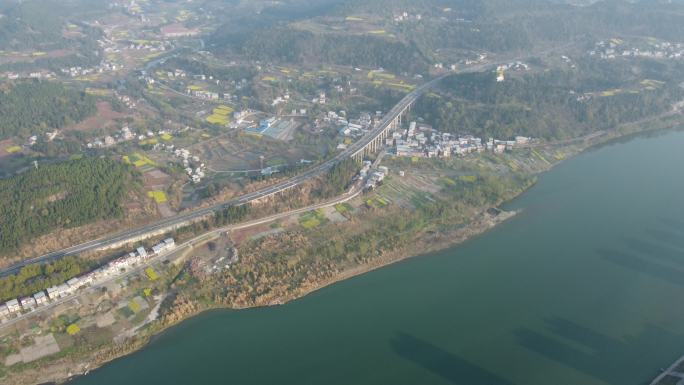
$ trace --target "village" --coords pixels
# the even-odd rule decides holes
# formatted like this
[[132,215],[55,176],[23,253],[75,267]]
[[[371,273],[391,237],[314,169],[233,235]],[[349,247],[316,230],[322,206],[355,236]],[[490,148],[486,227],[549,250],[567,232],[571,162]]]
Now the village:
[[[499,154],[507,151],[532,145],[538,142],[538,139],[522,136],[517,136],[512,140],[502,140],[491,138],[485,140],[469,135],[458,136],[450,133],[443,133],[426,124],[411,121],[407,129],[400,129],[393,132],[392,136],[385,140],[385,146],[392,149],[392,153],[399,157],[434,158],[448,158],[452,156],[462,156],[473,153],[480,153],[486,151]],[[344,150],[350,140],[361,137],[373,127],[382,115],[381,111],[377,111],[373,117],[367,113],[362,113],[358,119],[348,121],[343,116],[345,111],[341,111],[339,115],[332,110],[325,116],[326,120],[342,126],[339,131],[341,135],[349,139],[338,145],[337,150]]]
[[606,60],[610,60],[622,57],[624,58],[635,57],[657,59],[681,59],[684,55],[684,43],[679,43],[664,41],[647,41],[642,43],[638,42],[629,43],[617,38],[607,40],[603,40],[596,43],[593,49],[588,52],[588,56],[596,57]]
[[499,153],[530,145],[537,141],[532,138],[517,135],[514,140],[501,140],[490,138],[486,141],[471,135],[457,136],[447,133],[442,133],[426,125],[417,125],[416,122],[411,122],[409,128],[393,134],[392,138],[387,139],[386,145],[394,147],[395,155],[402,157],[434,158],[439,157],[447,158],[453,155],[462,156],[467,154],[487,151],[495,153]]
[[0,306],[0,324],[5,323],[13,318],[22,316],[37,311],[51,303],[73,295],[78,291],[90,286],[94,286],[113,279],[135,266],[140,266],[153,257],[174,249],[176,245],[173,238],[167,238],[152,247],[149,251],[143,247],[139,247],[125,255],[110,261],[105,265],[80,276],[72,278],[61,284],[39,291],[32,295],[10,300]]

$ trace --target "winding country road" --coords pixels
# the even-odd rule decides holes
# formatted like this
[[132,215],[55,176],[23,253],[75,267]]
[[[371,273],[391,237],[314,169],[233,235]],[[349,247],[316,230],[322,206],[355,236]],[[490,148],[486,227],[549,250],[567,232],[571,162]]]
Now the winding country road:
[[342,161],[351,157],[374,141],[410,104],[448,75],[466,72],[478,72],[492,66],[497,66],[496,62],[470,67],[466,70],[447,73],[431,80],[417,87],[405,96],[384,116],[382,121],[359,140],[334,157],[302,173],[284,181],[218,204],[169,217],[138,228],[130,229],[63,249],[25,260],[0,270],[0,277],[15,273],[24,266],[31,264],[49,262],[66,256],[109,247],[119,244],[128,240],[138,238],[148,234],[175,228],[207,216],[230,206],[241,205],[270,196],[294,187],[314,178],[323,175],[334,166]]

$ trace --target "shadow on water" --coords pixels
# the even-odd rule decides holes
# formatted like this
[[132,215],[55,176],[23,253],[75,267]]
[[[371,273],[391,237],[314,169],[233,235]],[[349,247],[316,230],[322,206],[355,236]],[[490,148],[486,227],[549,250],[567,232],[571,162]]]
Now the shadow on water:
[[680,231],[680,232],[684,232],[684,221],[674,218],[660,218],[661,222],[669,227],[674,228]]
[[403,332],[399,332],[390,342],[391,349],[401,357],[418,365],[438,375],[450,383],[458,385],[513,385],[515,384],[484,369],[469,363],[461,358],[430,343],[412,336]]
[[[635,382],[634,373],[624,368],[630,365],[643,360],[645,351],[655,355],[661,354],[664,362],[673,358],[662,345],[662,341],[669,341],[671,346],[682,346],[684,342],[684,336],[675,334],[660,328],[649,325],[637,336],[627,336],[618,340],[597,332],[564,318],[554,317],[545,320],[546,330],[541,331],[524,328],[518,330],[514,333],[520,345],[549,359],[574,369],[584,374],[610,384],[621,385]],[[646,377],[651,374],[645,373]]]
[[647,274],[651,276],[677,285],[684,286],[684,271],[676,269],[671,266],[665,265],[647,260],[638,256],[625,252],[609,249],[600,249],[596,252],[606,260],[612,262],[618,265],[635,271],[641,273]]
[[660,242],[662,242],[678,248],[684,248],[684,236],[675,232],[670,229],[660,229],[648,228],[643,230],[654,239]]
[[684,264],[684,250],[677,247],[665,244],[661,244],[648,240],[631,237],[623,237],[622,240],[624,244],[629,250],[642,256],[659,259],[679,264]]

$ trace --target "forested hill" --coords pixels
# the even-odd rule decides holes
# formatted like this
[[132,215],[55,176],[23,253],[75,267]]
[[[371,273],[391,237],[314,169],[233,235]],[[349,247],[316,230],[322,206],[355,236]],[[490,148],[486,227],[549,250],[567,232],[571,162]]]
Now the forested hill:
[[96,0],[26,0],[22,1],[2,0],[0,6],[0,49],[7,50],[41,49],[46,50],[57,48],[62,48],[70,44],[72,39],[64,38],[63,31],[67,20],[89,12],[98,12],[106,9],[107,2]]
[[325,63],[342,65],[372,67],[382,67],[396,72],[403,71],[419,72],[426,69],[428,62],[416,48],[408,44],[392,39],[382,37],[363,35],[315,34],[311,32],[288,28],[278,28],[257,33],[246,42],[243,48],[243,52],[253,59],[260,60],[296,63],[300,64],[313,63]]
[[65,39],[61,36],[62,20],[58,18],[44,2],[33,1],[29,1],[24,3],[7,3],[0,6],[0,11],[4,15],[0,20],[0,49],[22,49],[29,48],[51,44],[56,45],[61,43]]
[[[463,3],[460,7],[456,6],[449,12],[442,12],[443,8],[436,5],[423,10],[435,14],[443,13],[437,21],[433,16],[432,22],[404,23],[399,28],[400,36],[412,40],[422,51],[433,51],[439,49],[482,49],[493,52],[530,52],[534,47],[599,40],[619,36],[647,36],[672,41],[680,41],[684,35],[684,3],[664,3],[656,1],[646,1],[634,3],[623,0],[604,0],[588,6],[573,6],[538,0],[487,0],[477,1],[455,0],[450,3]],[[391,4],[398,0],[379,0]],[[424,0],[429,3],[437,1]]]
[[73,123],[78,122],[96,112],[95,98],[83,92],[67,88],[58,83],[35,81],[28,81],[15,84],[7,84],[0,92],[0,140],[16,135],[25,137],[64,127]]
[[599,130],[610,129],[622,123],[633,122],[668,112],[674,104],[684,99],[684,89],[678,85],[684,80],[684,67],[680,65],[666,66],[647,61],[632,63],[579,61],[576,69],[568,70],[559,69],[516,76],[511,76],[501,83],[497,82],[493,73],[464,74],[451,76],[443,81],[439,95],[433,93],[420,99],[414,111],[440,130],[462,134],[472,134],[487,138],[510,139],[517,135],[522,135],[552,139],[571,138]]
[[[218,30],[209,40],[210,48],[219,54],[230,53],[246,54],[253,60],[319,64],[331,64],[386,68],[395,72],[421,72],[430,64],[433,54],[440,51],[465,50],[522,55],[559,44],[579,44],[620,36],[647,36],[677,42],[684,36],[684,2],[608,0],[581,3],[559,0],[345,0],[331,1],[333,5],[326,11],[317,8],[309,19],[310,23],[291,23],[288,19],[281,20],[277,27],[271,28],[255,21],[240,23],[240,33],[230,33],[233,22]],[[387,33],[380,36],[356,30],[354,25],[341,23],[350,15],[362,15],[358,20],[373,20],[373,26]],[[394,16],[403,12],[424,15],[420,20],[398,23],[393,21]],[[300,3],[286,6],[292,14],[297,9],[309,9]],[[320,25],[322,29],[309,29],[301,25]],[[334,28],[328,28],[330,20],[335,20]]]
[[58,228],[76,227],[96,220],[119,217],[123,214],[122,203],[126,194],[135,184],[135,175],[128,165],[110,159],[89,157],[57,164],[42,166],[11,178],[0,181],[0,253],[15,249],[25,242]]

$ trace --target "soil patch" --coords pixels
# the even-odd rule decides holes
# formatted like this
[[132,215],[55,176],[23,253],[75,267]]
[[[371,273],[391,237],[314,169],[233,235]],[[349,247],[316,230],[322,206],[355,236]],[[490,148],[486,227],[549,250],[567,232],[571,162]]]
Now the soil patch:
[[96,103],[97,109],[96,114],[76,124],[69,126],[64,129],[66,131],[87,131],[102,127],[106,127],[112,124],[115,119],[125,118],[128,115],[124,113],[114,111],[109,103],[104,101],[101,101]]

